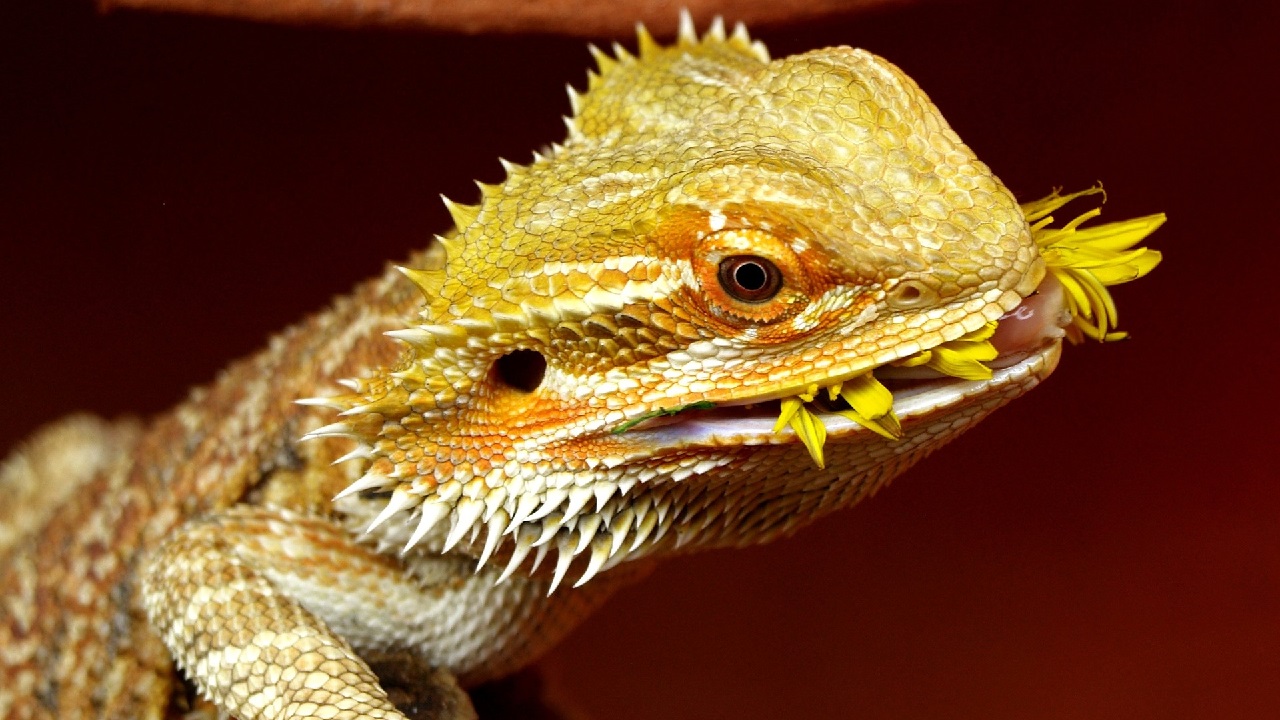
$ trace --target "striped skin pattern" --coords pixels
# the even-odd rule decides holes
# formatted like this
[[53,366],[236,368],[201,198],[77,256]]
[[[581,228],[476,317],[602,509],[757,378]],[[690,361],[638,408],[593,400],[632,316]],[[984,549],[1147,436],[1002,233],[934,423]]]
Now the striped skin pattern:
[[835,47],[775,61],[739,27],[730,35],[719,22],[699,38],[686,17],[676,44],[663,48],[641,31],[639,54],[598,52],[586,93],[573,92],[567,139],[483,191],[474,207],[446,201],[457,227],[431,247],[274,339],[262,354],[236,364],[169,414],[142,428],[79,419],[47,429],[4,464],[2,484],[29,499],[36,513],[0,538],[0,718],[162,718],[193,710],[245,718],[401,718],[366,659],[404,651],[447,674],[415,691],[428,699],[413,717],[462,718],[474,714],[452,677],[465,686],[506,675],[535,660],[621,584],[640,576],[653,560],[676,552],[763,542],[861,499],[1053,371],[1059,353],[1055,342],[984,381],[952,382],[898,397],[903,437],[894,441],[836,417],[827,422],[827,461],[817,470],[793,432],[773,432],[778,400],[847,380],[977,330],[1018,306],[1046,273],[1022,213],[1010,193],[958,138],[921,90],[893,65],[864,51]]

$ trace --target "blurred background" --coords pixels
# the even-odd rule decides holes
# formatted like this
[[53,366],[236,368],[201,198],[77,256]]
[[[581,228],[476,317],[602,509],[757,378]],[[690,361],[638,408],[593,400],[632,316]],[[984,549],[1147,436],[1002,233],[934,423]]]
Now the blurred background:
[[[1103,181],[1110,197],[1103,220],[1166,211],[1170,222],[1150,240],[1166,260],[1149,278],[1116,291],[1128,343],[1070,348],[1056,376],[867,502],[766,547],[678,558],[617,596],[541,664],[555,692],[591,718],[1254,718],[1280,716],[1280,480],[1276,328],[1279,44],[1280,12],[1267,3],[1023,2],[903,2],[787,23],[786,12],[752,31],[778,56],[834,44],[862,46],[892,59],[917,80],[969,144],[1023,200]],[[566,81],[582,88],[590,61],[583,38],[552,34],[459,35],[433,31],[289,27],[201,17],[96,10],[72,0],[4,0],[0,22],[0,452],[47,421],[79,409],[113,416],[158,414],[278,330],[448,227],[438,195],[474,200],[473,179],[500,180],[498,156],[525,163],[531,149],[562,138]]]

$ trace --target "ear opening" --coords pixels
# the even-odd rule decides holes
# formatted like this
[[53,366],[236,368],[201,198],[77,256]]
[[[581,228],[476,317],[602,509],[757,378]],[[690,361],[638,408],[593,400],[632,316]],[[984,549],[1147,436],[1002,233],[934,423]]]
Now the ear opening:
[[493,374],[496,380],[511,389],[527,393],[535,391],[540,387],[545,376],[547,365],[545,357],[539,352],[529,349],[519,349],[511,352],[497,359],[493,367]]

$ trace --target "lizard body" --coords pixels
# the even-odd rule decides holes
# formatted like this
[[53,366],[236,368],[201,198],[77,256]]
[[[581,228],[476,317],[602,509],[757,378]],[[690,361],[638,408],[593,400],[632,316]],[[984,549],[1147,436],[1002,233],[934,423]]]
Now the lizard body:
[[[867,52],[838,47],[775,61],[741,30],[728,37],[719,24],[700,40],[685,21],[678,44],[663,49],[642,32],[639,55],[595,53],[601,69],[575,104],[567,139],[483,191],[478,206],[448,204],[457,228],[434,245],[284,333],[171,412],[141,427],[77,418],[45,429],[5,463],[0,483],[20,502],[1,512],[0,717],[166,717],[189,703],[174,664],[222,712],[238,717],[401,717],[365,660],[404,652],[469,684],[503,676],[531,662],[652,558],[693,549],[760,543],[860,499],[1053,371],[1060,347],[1061,298],[1039,313],[1047,328],[981,381],[903,373],[892,405],[902,429],[889,438],[837,413],[822,414],[825,457],[795,432],[774,432],[778,403],[848,383],[970,337],[1023,303],[1047,274],[1029,225],[1014,198],[959,139],[920,89],[897,68]],[[465,717],[470,709],[445,678],[432,717]]]

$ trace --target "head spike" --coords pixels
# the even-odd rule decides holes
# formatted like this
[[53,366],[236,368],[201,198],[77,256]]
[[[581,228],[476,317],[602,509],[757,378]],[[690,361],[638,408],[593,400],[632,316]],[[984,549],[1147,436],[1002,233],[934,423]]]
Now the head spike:
[[551,488],[546,491],[543,503],[539,510],[527,518],[528,521],[536,521],[545,518],[558,508],[565,500],[568,496],[567,490],[560,488]]
[[505,581],[524,561],[533,547],[533,540],[536,539],[537,532],[533,527],[523,526],[518,533],[512,553],[507,565],[497,580],[495,584]]
[[636,30],[639,46],[638,50],[640,58],[645,59],[649,58],[662,49],[660,45],[656,42],[643,23],[637,23]]
[[472,224],[477,219],[480,209],[479,205],[466,205],[455,202],[443,194],[439,195],[451,216],[457,228],[461,230]]
[[434,235],[435,240],[445,251],[446,258],[455,258],[462,252],[464,245],[462,237],[458,232],[451,232],[444,235]]
[[486,539],[483,550],[476,566],[476,572],[480,571],[485,565],[498,545],[506,529],[506,524],[509,520],[507,512],[499,510],[488,522]]
[[316,429],[302,436],[299,441],[304,441],[327,437],[343,437],[358,438],[355,428],[351,424],[344,422],[335,422]]
[[320,407],[333,410],[343,410],[349,405],[340,397],[313,397],[309,398],[300,398],[293,401],[296,405],[312,407]]
[[579,536],[579,540],[574,550],[575,555],[583,552],[595,536],[599,529],[602,523],[602,519],[600,515],[592,514],[581,518],[577,524],[577,528]]
[[338,494],[333,499],[335,502],[343,498],[371,489],[382,489],[394,483],[391,479],[376,473],[368,472]]
[[418,348],[423,349],[433,348],[436,344],[436,336],[429,331],[420,327],[412,327],[397,330],[387,331],[383,333],[386,336],[401,341]]
[[596,512],[600,512],[608,501],[618,489],[617,484],[607,481],[599,481],[595,484],[594,493],[596,500]]
[[611,554],[609,550],[610,544],[608,537],[603,536],[593,540],[591,556],[587,568],[574,586],[575,588],[580,587],[589,581],[597,574]]
[[594,497],[594,490],[589,486],[575,486],[569,492],[569,500],[566,511],[564,511],[565,521],[570,522],[574,520],[585,506],[590,499]]
[[697,33],[692,17],[687,8],[681,8],[679,12],[678,44],[683,47],[696,45],[698,41]]
[[531,574],[537,571],[549,552],[551,545],[547,544],[543,544],[534,546],[536,548],[533,562],[530,571]]
[[745,24],[739,21],[735,23],[730,39],[735,45],[739,45],[743,49],[749,49],[752,42]]
[[625,540],[629,532],[635,517],[634,511],[628,507],[612,519],[609,525],[611,544],[609,553],[611,557],[618,552]]
[[532,494],[526,493],[520,495],[516,509],[513,514],[511,528],[522,527],[530,515],[538,505],[539,501],[539,496]]
[[768,63],[771,62],[771,58],[765,45],[759,39],[751,42],[750,49],[760,61],[764,63]]
[[425,384],[426,378],[426,374],[421,362],[412,362],[406,369],[389,373],[389,376],[398,380],[406,387],[410,389],[416,389],[420,388]]
[[399,392],[393,391],[376,400],[356,405],[340,413],[339,416],[346,417],[367,414],[377,414],[403,417],[408,411],[405,394],[401,391]]
[[533,545],[540,547],[545,545],[556,536],[562,524],[563,516],[557,513],[545,519],[541,524],[541,533]]
[[599,48],[593,44],[589,44],[588,49],[596,63],[601,74],[606,74],[612,70],[617,65],[617,61]]
[[582,95],[570,84],[566,83],[566,89],[570,102],[572,113],[575,117],[581,113],[582,105]]
[[582,137],[582,133],[576,122],[573,118],[567,116],[563,116],[562,119],[566,127],[567,135],[566,140],[580,140]]
[[439,522],[450,515],[453,507],[446,503],[436,502],[424,502],[421,507],[421,515],[417,526],[401,551],[402,555],[408,552],[420,542],[424,536],[439,524]]
[[441,270],[433,271],[419,270],[402,266],[395,266],[397,270],[417,286],[428,300],[437,297],[445,279],[445,273]]
[[499,156],[498,160],[505,173],[507,178],[509,178],[522,167],[517,164],[511,162]]
[[557,545],[558,556],[553,578],[548,590],[548,597],[552,594],[562,581],[566,574],[575,557],[571,550],[571,535],[563,535]]
[[[500,509],[504,511],[509,523],[510,517],[509,511],[505,511],[508,492],[504,485],[493,486],[494,478],[499,478],[495,481],[500,483],[503,476],[501,468],[495,468],[485,480],[492,489],[488,491],[484,498],[485,509],[483,520],[488,523]],[[503,531],[507,529],[504,524]]]
[[657,513],[650,512],[637,521],[635,537],[629,550],[633,551],[640,547],[651,534],[657,525],[658,521]]
[[330,464],[337,465],[355,459],[370,459],[372,456],[372,448],[367,445],[361,444],[351,451],[336,459]]
[[614,55],[619,63],[624,64],[629,64],[635,62],[635,56],[632,55],[619,43],[615,41],[612,45]]
[[371,532],[396,514],[412,505],[415,501],[406,491],[401,488],[397,488],[392,494],[387,504],[381,512],[374,519],[365,530],[365,534]]
[[442,550],[446,553],[453,548],[480,518],[484,508],[483,502],[465,498],[457,503],[455,518],[455,524],[447,537]]
[[704,37],[704,41],[709,40],[719,42],[724,42],[726,38],[725,24],[722,16],[718,15],[714,17],[707,32]]

